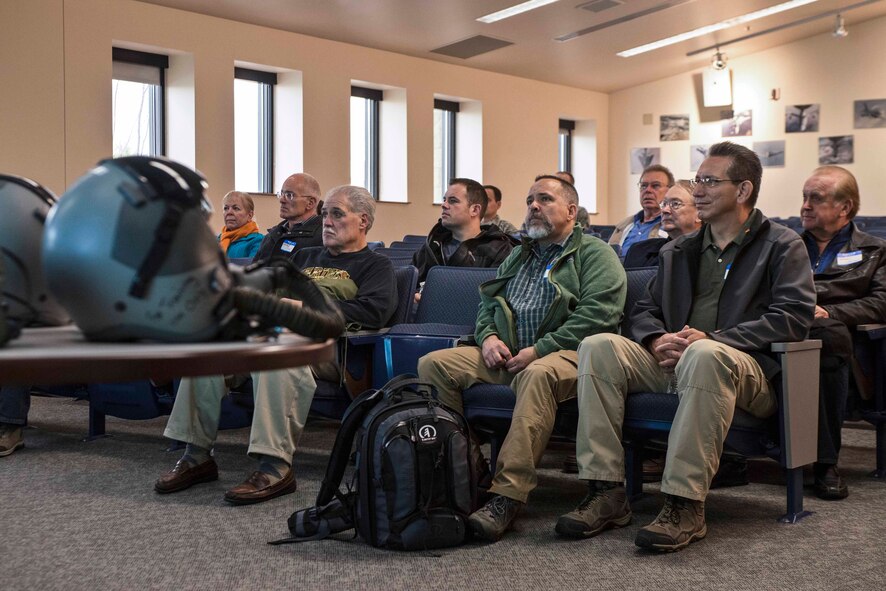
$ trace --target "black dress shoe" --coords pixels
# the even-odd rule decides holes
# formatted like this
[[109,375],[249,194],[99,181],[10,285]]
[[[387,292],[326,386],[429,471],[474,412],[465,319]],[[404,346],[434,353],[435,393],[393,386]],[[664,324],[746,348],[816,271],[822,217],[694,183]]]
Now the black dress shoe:
[[817,497],[826,500],[841,500],[848,497],[848,488],[838,471],[836,465],[820,464],[815,464],[814,468],[815,478],[813,487],[814,493]]
[[278,481],[271,483],[269,475],[260,471],[253,472],[247,480],[227,492],[224,497],[227,502],[237,505],[260,503],[296,491],[297,485],[294,475],[294,471],[290,468],[284,476]]
[[722,456],[718,470],[712,480],[710,489],[724,488],[748,485],[749,483],[747,459],[743,457],[727,456]]
[[210,459],[197,465],[193,465],[183,459],[179,460],[173,469],[162,475],[155,483],[154,488],[157,493],[164,494],[175,492],[186,489],[196,484],[218,480],[218,468],[214,459]]

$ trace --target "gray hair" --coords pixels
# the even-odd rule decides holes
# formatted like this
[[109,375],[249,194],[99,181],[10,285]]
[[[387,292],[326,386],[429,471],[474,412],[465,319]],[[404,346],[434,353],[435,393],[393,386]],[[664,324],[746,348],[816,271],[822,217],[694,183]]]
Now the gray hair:
[[347,197],[351,210],[358,214],[364,214],[368,217],[367,234],[374,222],[376,206],[375,200],[372,196],[365,188],[352,185],[340,185],[329,190],[325,196],[324,201],[328,202],[331,197],[341,194],[343,194]]
[[254,203],[252,196],[247,193],[239,191],[230,191],[224,196],[223,200],[223,204],[228,201],[229,198],[233,197],[240,198],[243,202],[248,212],[253,213],[255,208]]

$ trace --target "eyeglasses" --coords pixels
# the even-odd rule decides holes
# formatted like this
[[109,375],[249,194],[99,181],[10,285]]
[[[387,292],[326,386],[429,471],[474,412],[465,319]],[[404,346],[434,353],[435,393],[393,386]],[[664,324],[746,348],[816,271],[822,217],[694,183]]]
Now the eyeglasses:
[[652,188],[655,192],[666,186],[660,182],[639,182],[638,185],[641,191],[645,191],[648,188]]
[[662,201],[658,204],[661,210],[666,207],[670,208],[672,212],[676,212],[688,204],[681,201],[674,199],[667,199]]
[[[296,197],[299,197],[299,195],[291,191],[281,191],[276,194],[278,198],[282,198],[292,202]],[[309,196],[305,196],[306,199]]]
[[702,185],[707,188],[714,188],[719,184],[725,182],[730,182],[736,184],[744,182],[743,180],[725,179],[720,179],[713,177],[697,177],[689,181],[690,188],[694,190],[698,185]]

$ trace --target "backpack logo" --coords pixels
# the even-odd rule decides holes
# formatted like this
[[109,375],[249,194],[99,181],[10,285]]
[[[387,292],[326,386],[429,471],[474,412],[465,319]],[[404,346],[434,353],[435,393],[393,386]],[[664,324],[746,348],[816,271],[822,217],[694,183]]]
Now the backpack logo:
[[426,443],[434,442],[437,438],[437,434],[436,430],[433,426],[429,425],[423,425],[419,430],[418,434],[421,442]]

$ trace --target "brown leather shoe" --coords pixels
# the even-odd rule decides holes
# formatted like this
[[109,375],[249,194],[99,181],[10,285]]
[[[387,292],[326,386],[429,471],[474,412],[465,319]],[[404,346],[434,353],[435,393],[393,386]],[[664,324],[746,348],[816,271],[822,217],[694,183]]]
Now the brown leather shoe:
[[283,495],[292,493],[296,491],[297,485],[292,468],[290,468],[280,481],[270,484],[269,474],[259,471],[253,472],[247,480],[241,484],[226,492],[224,499],[228,502],[237,505],[252,504],[266,501]]
[[164,494],[175,492],[186,489],[196,484],[218,480],[218,468],[214,459],[210,459],[195,466],[181,459],[176,464],[172,470],[162,475],[155,483],[154,488],[157,493]]

